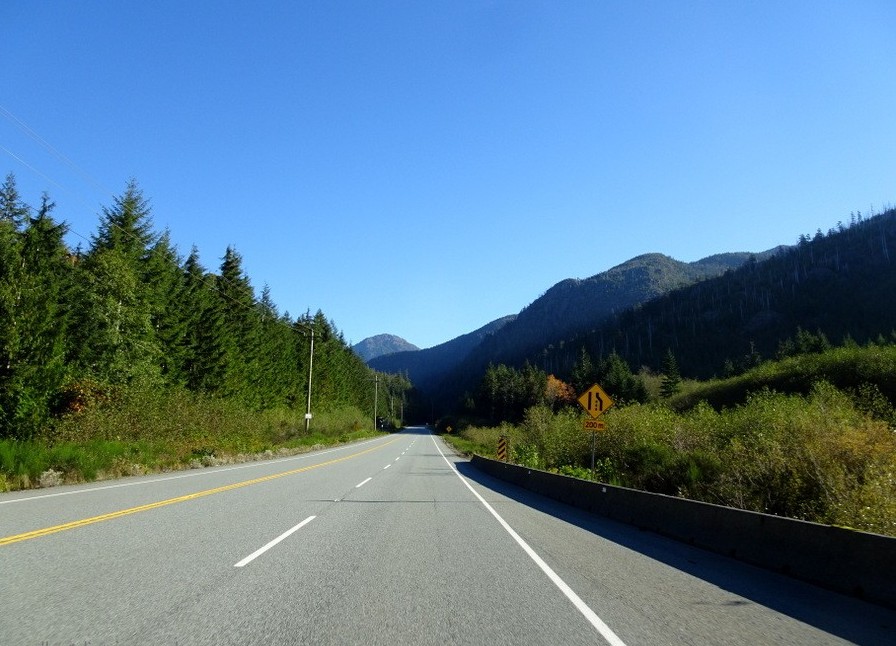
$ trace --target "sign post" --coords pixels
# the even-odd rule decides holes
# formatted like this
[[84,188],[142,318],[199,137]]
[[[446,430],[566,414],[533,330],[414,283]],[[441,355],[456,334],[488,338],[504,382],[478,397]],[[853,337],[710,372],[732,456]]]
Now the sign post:
[[592,438],[591,471],[592,480],[595,480],[595,462],[596,440],[596,431],[606,429],[606,423],[596,419],[612,406],[614,402],[598,384],[594,384],[578,398],[578,402],[589,414],[591,418],[584,421],[584,430],[592,430]]

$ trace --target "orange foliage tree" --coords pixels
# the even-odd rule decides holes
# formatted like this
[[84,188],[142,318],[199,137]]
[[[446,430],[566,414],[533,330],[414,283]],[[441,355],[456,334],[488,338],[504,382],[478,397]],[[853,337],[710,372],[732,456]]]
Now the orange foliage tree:
[[572,386],[550,374],[547,379],[545,391],[545,402],[553,408],[561,407],[572,404],[576,401],[576,394]]

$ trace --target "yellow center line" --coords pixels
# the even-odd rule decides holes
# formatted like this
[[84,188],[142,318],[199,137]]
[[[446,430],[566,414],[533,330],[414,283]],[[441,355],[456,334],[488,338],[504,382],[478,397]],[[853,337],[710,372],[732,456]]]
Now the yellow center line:
[[262,477],[222,486],[156,502],[53,526],[32,531],[0,538],[0,547],[8,545],[113,519],[199,498],[273,480],[348,460],[384,447],[399,439],[395,438],[383,444],[352,454],[320,463]]

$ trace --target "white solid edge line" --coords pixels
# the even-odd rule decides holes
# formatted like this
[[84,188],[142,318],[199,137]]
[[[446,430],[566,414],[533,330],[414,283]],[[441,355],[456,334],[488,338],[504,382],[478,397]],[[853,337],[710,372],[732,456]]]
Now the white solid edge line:
[[274,546],[316,518],[316,516],[310,516],[292,528],[288,530],[276,538],[254,552],[234,565],[237,568],[243,567]]
[[371,443],[382,438],[376,438],[348,445],[269,460],[259,460],[237,465],[220,468],[212,468],[194,471],[189,473],[166,476],[146,480],[142,479],[136,481],[98,486],[91,486],[74,490],[27,496],[6,500],[0,500],[0,505],[20,503],[49,498],[87,493],[112,489],[164,482],[194,477],[212,475],[232,471],[273,465],[284,462],[306,459]]
[[372,477],[368,477],[368,478],[356,485],[355,488],[359,488],[366,484],[368,482],[372,480]]
[[603,637],[611,646],[625,646],[625,644],[540,556],[531,548],[495,510],[469,483],[446,457],[436,442],[435,437],[431,436],[435,446],[442,457],[458,477],[491,514],[549,578]]

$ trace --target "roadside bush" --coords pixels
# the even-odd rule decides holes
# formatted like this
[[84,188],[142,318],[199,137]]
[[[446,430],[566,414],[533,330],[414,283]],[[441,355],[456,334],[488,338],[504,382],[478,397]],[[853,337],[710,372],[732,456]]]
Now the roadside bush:
[[892,464],[896,453],[896,441],[885,423],[873,419],[856,409],[849,397],[829,384],[819,381],[807,397],[763,392],[751,398],[748,404],[729,412],[734,433],[721,453],[726,469],[719,483],[718,493],[722,502],[733,506],[822,522],[834,522],[838,516],[837,512],[875,472]]
[[[535,406],[526,410],[519,432],[523,445],[532,447],[528,451],[530,462],[538,462],[527,465],[545,469],[552,469],[562,466],[585,466],[590,460],[590,449],[591,435],[582,430],[581,414],[573,409],[563,409],[555,413],[548,406]],[[531,456],[537,455],[537,461]]]
[[881,417],[887,417],[888,400],[872,389],[859,392],[865,399],[855,397],[824,382],[817,382],[806,396],[761,390],[742,404],[719,412],[703,402],[681,414],[658,404],[636,405],[610,410],[604,417],[608,430],[597,435],[597,459],[622,485],[740,508],[896,535],[896,434]]
[[304,431],[304,411],[281,409],[251,412],[232,402],[176,389],[168,390],[135,386],[110,388],[102,392],[82,384],[72,391],[76,395],[53,426],[31,440],[0,440],[0,478],[4,489],[18,489],[63,482],[76,482],[138,474],[156,470],[205,466],[237,462],[273,455],[275,451],[299,452],[312,446],[346,441],[374,435],[373,422],[358,409],[349,407],[315,414],[308,435]]
[[[896,536],[896,433],[887,420],[893,407],[879,390],[869,387],[846,392],[819,380],[806,395],[759,390],[739,405],[719,411],[702,402],[681,413],[659,403],[615,407],[602,416],[608,429],[597,433],[595,475],[599,481],[745,509],[837,525]],[[572,409],[554,413],[544,406],[528,409],[519,427],[467,428],[461,435],[473,451],[492,457],[502,432],[510,437],[510,459],[520,465],[590,478],[590,434],[582,430],[582,414]]]

